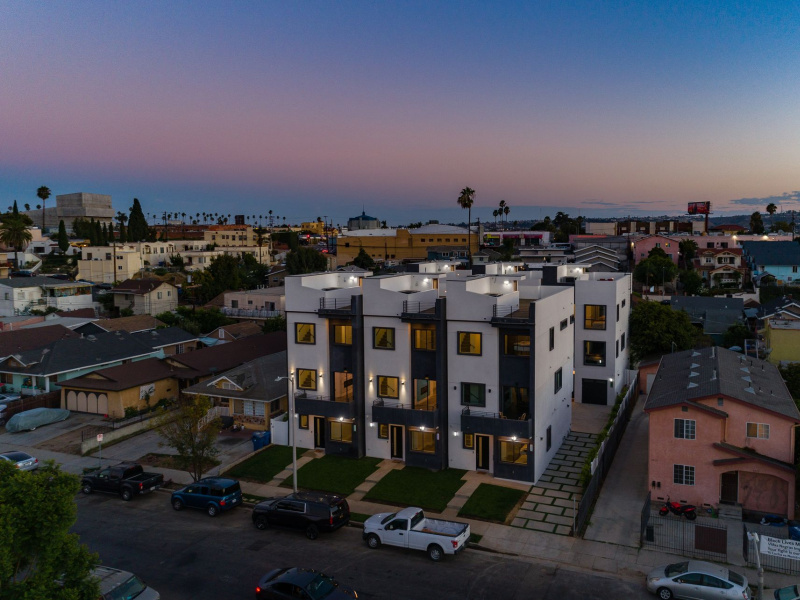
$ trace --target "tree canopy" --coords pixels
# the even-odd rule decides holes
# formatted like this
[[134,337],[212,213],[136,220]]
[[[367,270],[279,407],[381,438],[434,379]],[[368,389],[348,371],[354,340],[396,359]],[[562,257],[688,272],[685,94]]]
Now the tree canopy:
[[679,280],[683,286],[686,294],[691,295],[695,295],[699,294],[703,285],[703,280],[699,273],[693,270],[687,270],[679,271]]
[[758,210],[752,213],[750,220],[750,229],[753,234],[764,234],[765,230],[761,213]]
[[727,348],[735,346],[744,349],[745,345],[745,340],[755,339],[755,335],[744,323],[736,323],[730,326],[724,333],[723,338],[723,345]]
[[[671,259],[664,255],[652,251],[648,258],[641,261],[635,266],[633,273],[634,280],[646,285],[656,285],[663,282],[665,283],[673,280],[677,275],[678,269]],[[654,247],[653,251],[658,250],[662,253],[664,251]]]
[[80,543],[78,536],[68,532],[77,519],[77,508],[74,497],[80,488],[80,481],[77,476],[61,472],[53,463],[46,463],[36,471],[19,471],[6,461],[0,461],[0,541],[0,600],[95,600],[100,596],[98,581],[89,575],[98,562],[97,556]]
[[135,242],[148,240],[149,233],[149,229],[138,198],[134,198],[133,203],[130,209],[130,215],[128,218],[128,223],[127,234],[128,240]]
[[219,419],[214,419],[205,425],[201,422],[212,406],[212,402],[204,396],[179,400],[174,407],[164,407],[161,414],[155,418],[154,427],[163,439],[162,444],[177,451],[176,463],[179,468],[188,472],[194,481],[198,481],[206,471],[217,464],[216,458],[220,451],[216,448],[216,442],[220,429]]
[[327,260],[324,255],[311,248],[302,246],[294,250],[290,251],[286,260],[286,265],[288,273],[292,275],[319,272],[327,270]]
[[637,362],[643,358],[652,355],[664,354],[673,350],[673,342],[675,352],[693,348],[699,340],[701,333],[690,321],[686,312],[673,310],[670,306],[657,302],[643,301],[636,304],[631,311],[630,322],[630,352],[632,362]]
[[368,270],[372,270],[375,266],[375,262],[364,249],[363,246],[353,261],[353,264],[358,267]]
[[63,254],[69,249],[70,245],[68,236],[66,230],[64,222],[62,218],[59,223],[58,235],[57,240],[59,248]]

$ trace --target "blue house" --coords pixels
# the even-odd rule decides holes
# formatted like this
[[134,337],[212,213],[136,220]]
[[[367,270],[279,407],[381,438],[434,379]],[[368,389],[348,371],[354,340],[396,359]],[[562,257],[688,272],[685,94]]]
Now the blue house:
[[749,241],[741,243],[744,259],[751,270],[754,283],[758,286],[763,279],[774,279],[778,285],[792,285],[800,281],[800,243],[792,241]]

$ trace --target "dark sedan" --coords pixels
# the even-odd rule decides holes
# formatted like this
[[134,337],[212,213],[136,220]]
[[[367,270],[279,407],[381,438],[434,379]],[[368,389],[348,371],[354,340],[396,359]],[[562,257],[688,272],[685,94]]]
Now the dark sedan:
[[256,600],[286,599],[327,600],[342,600],[358,598],[357,593],[352,588],[338,583],[333,578],[313,569],[293,568],[274,569],[261,578],[256,588]]

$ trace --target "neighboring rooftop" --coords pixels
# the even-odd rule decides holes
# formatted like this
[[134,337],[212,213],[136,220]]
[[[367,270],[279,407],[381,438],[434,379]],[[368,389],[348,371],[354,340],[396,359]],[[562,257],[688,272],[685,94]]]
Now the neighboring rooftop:
[[138,340],[154,349],[162,348],[166,346],[185,343],[198,340],[198,336],[191,334],[179,327],[175,326],[145,331],[140,331],[132,334],[133,337]]
[[754,264],[768,266],[787,266],[800,265],[800,243],[789,241],[745,241],[740,244],[745,252],[751,257]]
[[17,354],[45,346],[59,340],[80,338],[79,334],[60,324],[56,324],[32,329],[22,329],[0,332],[0,359],[13,354]]
[[170,363],[178,364],[189,370],[183,377],[190,379],[195,377],[224,372],[258,357],[286,351],[287,345],[287,337],[286,332],[274,332],[250,337],[219,345],[183,354],[170,356],[166,360]]
[[70,387],[114,391],[120,391],[175,376],[175,369],[158,358],[149,358],[95,371],[88,375],[68,380],[65,384]]
[[206,335],[209,337],[222,339],[222,332],[235,339],[239,339],[247,337],[261,334],[263,331],[261,326],[251,321],[245,321],[219,327]]
[[97,320],[93,323],[106,331],[125,331],[129,333],[133,333],[150,330],[166,326],[163,322],[150,315],[138,315],[109,319],[103,319]]
[[[257,358],[242,365],[226,371],[218,376],[191,386],[182,391],[187,394],[207,395],[235,399],[253,399],[269,401],[286,396],[287,389],[286,381],[276,381],[276,377],[285,377],[287,373],[287,356],[285,351]],[[220,389],[214,385],[221,379],[227,379],[240,389]]]
[[8,287],[17,288],[42,287],[54,288],[91,287],[93,284],[87,282],[79,281],[79,282],[44,276],[35,276],[33,277],[19,277],[0,279],[0,285]]
[[[646,411],[694,402],[703,399],[724,396],[800,421],[800,413],[777,368],[765,360],[750,357],[719,347],[712,347],[699,350],[691,350],[664,355],[644,407]],[[712,408],[717,411],[716,404]]]
[[138,280],[128,279],[110,290],[109,293],[121,293],[139,295],[143,295],[147,294],[161,286],[163,284],[168,283],[157,279],[144,279]]

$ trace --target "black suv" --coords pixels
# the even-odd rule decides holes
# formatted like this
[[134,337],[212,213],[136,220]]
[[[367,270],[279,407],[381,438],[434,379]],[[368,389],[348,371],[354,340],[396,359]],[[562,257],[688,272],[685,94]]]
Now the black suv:
[[338,495],[310,492],[298,492],[282,498],[273,498],[262,501],[255,506],[252,513],[253,522],[257,528],[263,530],[271,525],[303,529],[309,539],[313,540],[317,538],[320,531],[333,531],[349,523],[350,517],[350,510],[346,499]]

